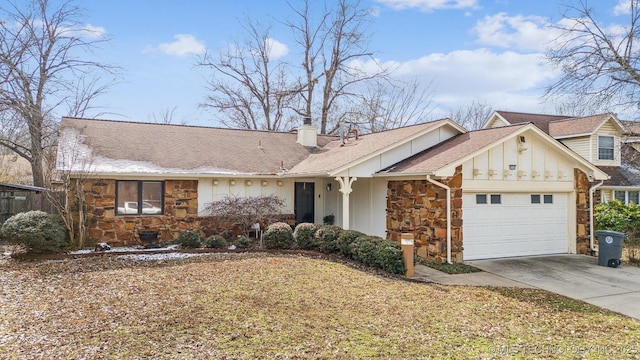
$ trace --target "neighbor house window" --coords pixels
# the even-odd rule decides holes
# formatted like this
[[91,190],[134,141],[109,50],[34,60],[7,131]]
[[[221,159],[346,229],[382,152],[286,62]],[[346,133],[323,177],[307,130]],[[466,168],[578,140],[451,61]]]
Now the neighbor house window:
[[164,183],[159,181],[136,181],[116,181],[116,201],[117,205],[116,210],[116,215],[159,215],[163,213],[164,193]]
[[640,200],[640,192],[638,191],[615,191],[614,194],[614,198],[624,203],[625,204],[633,203],[637,205],[639,204]]
[[598,136],[598,160],[614,160],[614,137],[610,136]]

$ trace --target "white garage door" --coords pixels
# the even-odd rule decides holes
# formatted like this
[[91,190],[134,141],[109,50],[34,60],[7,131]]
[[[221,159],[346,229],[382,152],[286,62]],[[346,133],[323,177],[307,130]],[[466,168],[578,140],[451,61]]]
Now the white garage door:
[[524,194],[520,193],[485,194],[465,193],[463,197],[463,259],[468,260],[520,256],[568,253],[568,247],[567,194],[553,193]]

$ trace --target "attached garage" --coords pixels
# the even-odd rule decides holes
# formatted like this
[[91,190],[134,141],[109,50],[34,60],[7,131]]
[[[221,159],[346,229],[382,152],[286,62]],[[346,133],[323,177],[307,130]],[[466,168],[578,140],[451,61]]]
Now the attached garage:
[[568,203],[568,195],[564,193],[464,193],[462,201],[464,230],[463,235],[464,241],[463,260],[470,260],[506,257],[540,255],[563,253],[569,252],[569,237],[570,233],[568,217],[569,212]]

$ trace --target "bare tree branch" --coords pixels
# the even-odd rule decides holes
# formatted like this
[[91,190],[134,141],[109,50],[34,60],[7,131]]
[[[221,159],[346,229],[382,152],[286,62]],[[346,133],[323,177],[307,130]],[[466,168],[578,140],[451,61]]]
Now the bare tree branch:
[[105,91],[108,85],[101,85],[100,74],[115,74],[117,69],[96,61],[88,60],[81,55],[90,54],[93,49],[108,38],[82,24],[83,12],[69,0],[64,0],[58,3],[48,0],[30,0],[26,2],[11,1],[0,6],[0,45],[0,111],[8,113],[15,117],[13,134],[27,134],[22,138],[7,138],[5,130],[1,145],[16,150],[15,143],[24,146],[29,151],[15,152],[31,162],[34,186],[45,186],[44,165],[45,152],[54,144],[57,131],[56,112],[65,107],[71,116],[82,116],[90,107],[90,101]]
[[563,21],[555,28],[561,32],[554,45],[549,50],[546,57],[563,72],[563,77],[546,89],[545,97],[572,95],[581,98],[588,98],[590,103],[599,108],[610,108],[611,106],[636,107],[640,106],[640,56],[635,41],[639,34],[638,21],[640,17],[639,0],[630,0],[628,22],[625,26],[607,26],[597,18],[595,11],[589,7],[587,0],[578,0],[575,5],[568,5]]

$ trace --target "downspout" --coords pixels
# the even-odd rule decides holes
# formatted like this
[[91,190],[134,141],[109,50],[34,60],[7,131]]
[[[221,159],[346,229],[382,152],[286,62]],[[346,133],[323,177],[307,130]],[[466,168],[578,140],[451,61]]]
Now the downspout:
[[447,223],[446,235],[447,249],[447,263],[452,265],[451,256],[451,216],[450,211],[451,195],[451,191],[450,187],[432,179],[431,175],[427,175],[427,181],[433,184],[446,190],[446,213],[447,219],[446,217]]
[[597,188],[603,185],[604,180],[601,180],[600,183],[595,185],[590,188],[589,193],[589,210],[590,232],[590,250],[594,252],[594,215],[593,211],[594,207],[593,200],[594,194]]

